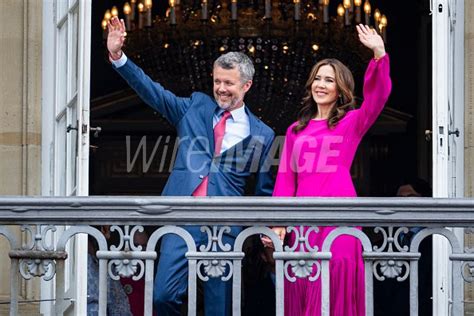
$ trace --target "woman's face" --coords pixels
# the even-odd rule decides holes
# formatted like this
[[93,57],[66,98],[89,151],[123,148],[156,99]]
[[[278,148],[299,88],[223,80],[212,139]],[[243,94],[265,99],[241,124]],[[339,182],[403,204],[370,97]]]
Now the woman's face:
[[319,68],[314,80],[311,86],[312,96],[314,100],[318,106],[331,106],[335,104],[337,100],[338,96],[338,91],[335,78],[335,73],[333,67],[329,65],[324,65]]

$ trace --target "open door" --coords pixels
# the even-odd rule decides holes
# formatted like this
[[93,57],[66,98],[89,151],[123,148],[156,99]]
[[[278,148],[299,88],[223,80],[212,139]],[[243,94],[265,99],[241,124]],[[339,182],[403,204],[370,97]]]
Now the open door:
[[[464,138],[463,132],[464,90],[464,2],[452,0],[432,0],[433,32],[433,122],[433,196],[438,198],[449,197],[462,197],[464,193],[464,158],[463,154],[464,146],[463,142]],[[442,237],[433,236],[433,315],[451,315],[450,302],[452,296],[450,262],[448,257],[451,250],[446,240]],[[454,230],[459,240],[463,240],[463,230]]]
[[[42,149],[42,195],[67,196],[88,196],[89,128],[90,35],[91,0],[43,0],[43,58]],[[55,303],[65,315],[86,315],[87,273],[87,236],[78,236],[69,242],[68,249],[69,257],[66,263],[65,280],[55,278],[53,282],[42,282],[41,291],[41,312],[46,315],[54,314]],[[67,293],[65,294],[66,300],[55,302],[55,282],[64,282]],[[57,227],[55,234],[49,234],[50,241],[56,241],[65,227]]]

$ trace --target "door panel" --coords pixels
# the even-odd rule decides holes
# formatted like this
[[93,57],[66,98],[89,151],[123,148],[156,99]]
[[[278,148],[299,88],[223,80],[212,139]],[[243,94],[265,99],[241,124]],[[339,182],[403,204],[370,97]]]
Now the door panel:
[[[88,174],[89,120],[90,25],[91,0],[43,0],[43,124],[43,152],[42,156],[43,162],[43,194],[50,195],[65,196],[88,195],[88,177],[80,174]],[[87,273],[87,236],[77,236],[68,243],[69,259],[66,261],[64,279],[54,281],[65,285],[66,292],[65,296],[73,299],[57,302],[57,308],[71,315],[86,315]],[[41,289],[42,299],[50,299],[55,297],[55,282],[43,282]],[[54,303],[42,302],[40,311],[45,314],[54,314]],[[50,237],[51,241],[56,240],[67,227],[57,227],[56,233]]]
[[[463,122],[464,100],[463,93],[464,72],[463,41],[464,33],[463,24],[464,20],[462,14],[464,5],[462,1],[436,0],[432,2],[433,32],[432,36],[433,44],[433,196],[438,198],[457,197],[463,196],[463,134]],[[449,255],[451,248],[444,237],[433,236],[433,315],[448,315],[453,313],[460,315],[464,312],[450,310],[453,290],[452,285],[452,270]],[[458,237],[462,241],[463,230],[453,230]]]

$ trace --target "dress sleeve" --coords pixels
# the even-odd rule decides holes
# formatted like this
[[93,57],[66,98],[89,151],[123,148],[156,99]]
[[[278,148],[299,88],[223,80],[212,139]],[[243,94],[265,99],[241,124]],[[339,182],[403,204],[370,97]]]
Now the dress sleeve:
[[369,64],[364,77],[363,94],[363,98],[364,100],[358,112],[358,130],[361,136],[365,134],[375,121],[381,112],[391,92],[392,84],[390,77],[390,63],[388,54],[386,54],[378,60],[372,59]]
[[295,124],[292,124],[288,129],[286,133],[285,140],[282,151],[277,175],[275,185],[273,196],[292,197],[296,195],[297,183],[296,165],[292,154],[294,145],[295,136],[296,136],[292,130]]

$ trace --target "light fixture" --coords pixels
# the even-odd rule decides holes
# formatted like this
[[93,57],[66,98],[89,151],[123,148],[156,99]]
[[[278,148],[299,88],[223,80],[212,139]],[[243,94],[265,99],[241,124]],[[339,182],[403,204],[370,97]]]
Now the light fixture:
[[[258,115],[265,113],[266,122],[274,127],[291,124],[296,114],[308,73],[316,62],[327,57],[337,58],[350,67],[356,77],[362,80],[367,61],[372,57],[370,52],[360,43],[354,25],[363,23],[376,28],[386,40],[387,18],[382,12],[376,21],[370,0],[290,0],[283,2],[275,0],[164,0],[160,1],[142,0],[127,0],[118,16],[124,18],[128,35],[125,42],[127,55],[134,60],[153,78],[178,95],[189,95],[194,91],[206,91],[212,95],[212,64],[219,55],[231,51],[244,52],[252,58],[256,69],[251,91],[246,95],[249,105],[256,105],[252,110]],[[112,16],[112,10],[107,10],[103,19],[104,36],[107,35],[107,22]],[[273,107],[277,102],[280,107]]]

